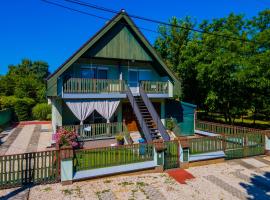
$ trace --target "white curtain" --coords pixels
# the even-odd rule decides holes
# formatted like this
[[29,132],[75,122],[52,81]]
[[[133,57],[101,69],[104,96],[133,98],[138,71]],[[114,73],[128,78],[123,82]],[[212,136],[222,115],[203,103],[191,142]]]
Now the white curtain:
[[94,111],[96,102],[94,101],[66,101],[67,106],[68,106],[75,116],[80,120],[80,124],[82,125],[84,120]]
[[100,100],[102,101],[97,101],[95,105],[95,108],[97,112],[107,120],[107,123],[109,123],[109,121],[112,116],[115,112],[120,102],[119,100]]

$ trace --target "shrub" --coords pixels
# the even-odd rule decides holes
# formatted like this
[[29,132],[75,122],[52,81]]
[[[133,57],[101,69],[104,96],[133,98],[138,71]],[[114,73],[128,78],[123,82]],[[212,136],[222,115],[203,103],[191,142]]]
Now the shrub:
[[15,103],[14,110],[15,108],[15,113],[18,118],[19,121],[23,121],[31,119],[31,109],[32,107],[35,103],[33,99],[28,98],[24,98],[22,99],[18,99]]
[[23,120],[27,120],[31,119],[31,109],[35,103],[35,102],[33,99],[29,98],[18,98],[14,96],[2,96],[0,99],[0,109],[11,108],[15,111],[15,115],[13,117],[13,121],[18,120],[22,121]]
[[34,119],[41,120],[47,120],[49,116],[50,114],[51,116],[51,105],[49,105],[46,103],[39,103],[41,104],[37,104],[32,110],[32,114]]
[[18,99],[17,97],[13,96],[1,96],[0,99],[0,111],[1,109],[10,108],[14,108],[15,104]]

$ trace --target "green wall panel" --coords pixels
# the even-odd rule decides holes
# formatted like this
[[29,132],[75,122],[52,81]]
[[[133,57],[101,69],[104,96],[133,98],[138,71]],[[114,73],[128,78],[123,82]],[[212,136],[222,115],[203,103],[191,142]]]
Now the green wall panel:
[[107,39],[106,37],[98,44],[100,49],[94,56],[97,57],[110,58],[125,59],[151,61],[152,59],[140,44],[128,28],[122,26],[124,25],[120,24],[113,29],[115,29],[112,35],[107,35]]
[[10,122],[12,118],[12,110],[10,109],[3,109],[5,110],[0,110],[0,125],[4,125]]

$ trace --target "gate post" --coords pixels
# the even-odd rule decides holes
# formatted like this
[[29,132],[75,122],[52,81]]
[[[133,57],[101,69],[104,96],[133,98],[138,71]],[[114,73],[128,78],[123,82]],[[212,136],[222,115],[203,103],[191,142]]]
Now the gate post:
[[188,138],[186,137],[181,137],[183,138],[179,138],[179,149],[180,153],[179,151],[180,157],[179,156],[180,163],[180,168],[185,169],[189,168],[189,145]]
[[61,147],[60,150],[61,169],[61,181],[62,185],[67,185],[72,184],[73,174],[73,155],[74,157],[73,148],[71,147]]
[[162,140],[158,140],[154,142],[154,158],[156,162],[156,164],[155,171],[158,172],[163,172],[164,170],[164,157],[165,145],[163,141]]

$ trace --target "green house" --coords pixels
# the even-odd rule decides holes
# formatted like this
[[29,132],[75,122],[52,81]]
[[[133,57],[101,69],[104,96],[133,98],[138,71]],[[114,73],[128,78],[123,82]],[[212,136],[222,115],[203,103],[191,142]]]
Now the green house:
[[47,96],[52,105],[52,123],[54,131],[61,127],[68,127],[75,128],[78,132],[81,139],[87,139],[112,138],[121,132],[128,138],[130,133],[139,132],[142,138],[150,142],[156,139],[170,140],[165,127],[165,118],[170,117],[170,113],[165,110],[171,105],[166,105],[168,100],[180,96],[181,89],[179,81],[162,60],[154,49],[138,29],[134,23],[125,11],[121,11],[98,32],[81,47],[52,74],[47,81]]

